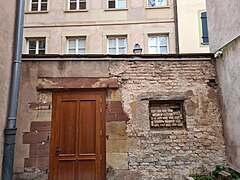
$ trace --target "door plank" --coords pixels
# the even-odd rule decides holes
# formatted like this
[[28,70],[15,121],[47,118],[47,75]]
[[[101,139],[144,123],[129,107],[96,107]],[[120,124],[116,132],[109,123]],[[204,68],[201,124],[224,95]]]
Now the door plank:
[[96,101],[88,101],[84,100],[86,101],[80,101],[80,107],[79,105],[80,110],[79,127],[80,132],[78,133],[80,134],[79,141],[79,155],[83,155],[82,154],[86,155],[90,154],[92,155],[96,155]]
[[76,131],[77,111],[77,102],[75,101],[70,101],[64,102],[66,101],[61,101],[61,107],[60,114],[61,112],[60,119],[59,138],[59,147],[61,150],[59,156],[75,156],[76,135]]

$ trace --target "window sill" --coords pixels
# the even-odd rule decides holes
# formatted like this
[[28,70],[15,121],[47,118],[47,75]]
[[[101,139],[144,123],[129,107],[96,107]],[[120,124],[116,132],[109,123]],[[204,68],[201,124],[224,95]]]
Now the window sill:
[[26,11],[25,14],[43,14],[48,13],[48,11]]
[[88,9],[84,9],[82,10],[65,10],[64,13],[75,13],[84,12],[88,12]]
[[104,11],[128,11],[128,8],[107,8],[109,9],[104,9]]
[[156,6],[152,7],[145,7],[145,9],[167,9],[171,7],[169,6]]

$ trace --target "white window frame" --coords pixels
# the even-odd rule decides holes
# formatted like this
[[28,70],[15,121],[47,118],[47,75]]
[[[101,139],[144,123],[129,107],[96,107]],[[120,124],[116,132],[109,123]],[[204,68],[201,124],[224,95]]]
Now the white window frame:
[[[108,9],[119,9],[119,2],[118,1],[120,0],[107,0],[107,5]],[[115,1],[115,8],[110,8],[109,5],[109,1]],[[128,0],[124,0],[125,6],[125,7],[122,8],[127,8],[127,2],[126,1]],[[121,7],[120,9],[122,9]]]
[[[157,34],[153,35],[149,34],[148,37],[148,53],[150,53],[150,47],[149,38],[154,37],[158,38],[157,39],[157,53],[154,54],[169,54],[169,35],[167,34]],[[160,50],[161,45],[160,42],[160,37],[162,37],[165,36],[167,37],[167,53],[161,53]]]
[[110,54],[109,47],[110,49],[109,44],[109,40],[111,39],[115,39],[116,41],[115,47],[116,49],[116,53],[114,54],[119,55],[119,49],[120,47],[118,42],[120,38],[124,38],[124,46],[122,46],[126,49],[125,50],[124,54],[127,54],[128,53],[127,38],[126,36],[108,36],[107,39],[107,53]]
[[[86,37],[67,37],[67,54],[71,54],[69,52],[69,41],[71,40],[75,40],[75,48],[76,46],[75,51],[76,53],[74,54],[86,54],[86,40],[87,42]],[[80,53],[78,52],[79,48],[78,46],[79,42],[78,44],[79,40],[85,40],[85,42],[84,53]]]
[[27,41],[27,53],[30,54],[29,51],[30,51],[29,44],[30,46],[29,41],[36,41],[36,45],[35,54],[39,54],[39,49],[40,51],[39,46],[39,41],[40,41],[44,40],[45,42],[45,48],[44,49],[45,53],[43,54],[46,54],[46,38],[28,38]]
[[[86,10],[87,8],[87,0],[75,0],[77,4],[76,9],[70,9],[70,0],[66,0],[68,1],[68,9],[69,11],[73,11]],[[80,9],[79,4],[81,1],[85,2],[86,4],[86,8],[84,9]]]
[[158,2],[158,0],[154,0],[155,2],[155,6],[149,6],[149,0],[147,0],[147,7],[151,7],[149,8],[154,7],[164,7],[168,6],[168,0],[162,0],[167,2],[166,3],[165,5],[160,5]]
[[[47,5],[48,6],[48,1],[48,0],[47,1],[47,2],[42,2],[42,0],[38,0],[37,5],[38,3],[38,10],[36,11],[32,11],[32,2],[33,4],[32,0],[30,0],[29,11],[33,12],[37,12],[42,11],[41,8],[41,5],[42,3],[46,3]],[[42,10],[44,11],[48,11],[46,10]],[[47,10],[48,8],[47,6]]]

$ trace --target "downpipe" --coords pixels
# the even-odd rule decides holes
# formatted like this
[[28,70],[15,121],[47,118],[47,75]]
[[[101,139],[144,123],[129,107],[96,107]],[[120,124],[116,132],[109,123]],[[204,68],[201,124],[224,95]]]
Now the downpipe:
[[13,62],[12,69],[11,84],[10,97],[8,107],[8,116],[4,133],[4,149],[3,153],[2,172],[2,180],[12,180],[13,176],[13,172],[14,152],[15,147],[16,131],[17,131],[16,126],[16,120],[18,105],[19,92],[20,82],[21,69],[22,57],[23,27],[24,17],[24,4],[25,4],[24,0],[17,0],[16,11],[15,33],[14,44],[14,49]]

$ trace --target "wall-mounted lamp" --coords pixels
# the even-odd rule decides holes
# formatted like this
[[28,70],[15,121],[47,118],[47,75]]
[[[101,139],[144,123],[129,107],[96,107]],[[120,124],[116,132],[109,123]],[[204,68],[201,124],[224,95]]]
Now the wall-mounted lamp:
[[141,54],[142,53],[142,49],[140,45],[138,43],[134,45],[133,49],[133,53],[136,54]]

